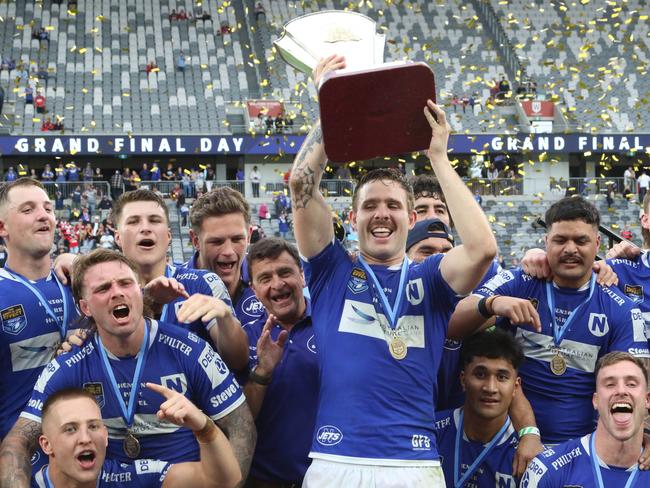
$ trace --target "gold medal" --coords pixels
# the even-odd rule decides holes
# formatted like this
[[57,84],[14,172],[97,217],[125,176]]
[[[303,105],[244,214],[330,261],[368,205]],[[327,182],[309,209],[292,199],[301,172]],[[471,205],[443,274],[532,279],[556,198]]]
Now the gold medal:
[[550,362],[550,367],[553,374],[560,376],[565,373],[567,368],[567,364],[565,359],[558,350],[553,357]]
[[125,453],[129,458],[134,459],[138,459],[141,451],[140,444],[137,438],[129,431],[127,431],[127,434],[123,442],[123,449]]
[[397,360],[403,360],[407,355],[408,350],[407,346],[403,340],[398,337],[394,337],[389,344],[389,350],[393,358]]

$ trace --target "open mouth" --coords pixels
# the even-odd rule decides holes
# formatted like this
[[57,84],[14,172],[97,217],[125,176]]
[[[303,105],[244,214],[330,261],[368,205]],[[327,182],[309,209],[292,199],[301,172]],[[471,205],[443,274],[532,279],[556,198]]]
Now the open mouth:
[[79,463],[83,469],[89,469],[95,466],[95,462],[96,456],[95,452],[90,450],[86,450],[81,452],[77,457]]
[[113,308],[112,315],[117,319],[123,319],[127,317],[128,317],[130,311],[128,306],[123,304],[120,304]]
[[155,247],[155,242],[151,239],[143,239],[138,242],[138,247],[143,248],[147,250],[151,249]]
[[233,271],[237,263],[237,261],[232,261],[228,262],[218,262],[216,263],[217,269],[218,269],[224,272],[229,272]]
[[381,239],[390,237],[392,235],[393,231],[387,227],[376,227],[371,230],[371,235],[376,238],[380,238]]
[[621,402],[614,402],[610,408],[610,412],[612,415],[612,417],[617,424],[623,424],[627,423],[631,420],[633,412],[633,405],[628,402],[621,401]]
[[271,297],[272,302],[279,304],[287,300],[291,297],[291,292],[289,291],[287,292],[278,294]]

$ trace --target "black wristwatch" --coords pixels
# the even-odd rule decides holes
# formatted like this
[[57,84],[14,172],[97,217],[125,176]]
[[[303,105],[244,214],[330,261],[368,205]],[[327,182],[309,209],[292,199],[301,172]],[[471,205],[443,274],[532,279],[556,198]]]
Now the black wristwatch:
[[271,384],[272,380],[272,375],[271,375],[267,377],[262,376],[256,373],[257,365],[250,370],[249,375],[249,380],[252,381],[257,384],[265,386]]

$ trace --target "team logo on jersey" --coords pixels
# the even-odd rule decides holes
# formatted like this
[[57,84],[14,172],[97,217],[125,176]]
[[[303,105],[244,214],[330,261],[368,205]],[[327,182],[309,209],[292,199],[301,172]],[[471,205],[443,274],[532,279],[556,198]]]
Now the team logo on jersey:
[[538,310],[539,300],[535,298],[531,297],[528,297],[529,302],[531,303],[536,310]]
[[449,339],[445,339],[444,345],[444,349],[453,351],[454,350],[459,350],[462,344],[460,341]]
[[317,434],[317,442],[324,446],[333,446],[341,442],[343,435],[341,431],[336,427],[332,425],[325,425],[318,429]]
[[315,354],[317,353],[315,341],[315,336],[313,335],[308,339],[307,343],[307,347],[309,351]]
[[643,286],[639,285],[630,285],[626,284],[624,288],[624,292],[626,296],[636,303],[641,303],[644,301]]
[[252,317],[257,317],[261,315],[264,311],[264,307],[260,301],[259,301],[255,295],[251,295],[251,296],[245,299],[242,305],[242,310],[248,315]]
[[2,323],[2,328],[4,332],[13,335],[17,335],[24,330],[27,324],[26,315],[22,304],[18,304],[6,308],[0,311],[0,316]]
[[607,316],[605,314],[601,314],[591,313],[589,317],[588,327],[590,331],[594,336],[599,337],[603,337],[609,332],[609,328]]
[[90,382],[82,384],[82,389],[86,392],[94,396],[100,408],[103,408],[105,404],[105,398],[103,388],[103,384],[100,382]]
[[424,297],[424,291],[422,279],[419,278],[414,280],[409,281],[406,288],[406,295],[408,300],[413,306],[417,306],[423,301]]
[[350,279],[347,284],[348,288],[352,293],[356,294],[361,293],[367,290],[368,288],[367,280],[365,271],[359,268],[353,268]]
[[505,474],[499,472],[495,472],[495,476],[496,486],[500,488],[516,488],[516,484],[514,479],[511,475]]
[[187,382],[186,378],[184,374],[180,373],[181,374],[173,374],[161,377],[160,380],[160,384],[171,390],[175,391],[183,395],[187,392]]

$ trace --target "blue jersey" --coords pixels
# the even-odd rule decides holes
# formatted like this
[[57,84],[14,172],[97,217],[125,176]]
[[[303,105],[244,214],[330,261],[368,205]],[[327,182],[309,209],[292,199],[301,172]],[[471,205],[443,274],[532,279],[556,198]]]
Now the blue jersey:
[[[169,324],[152,321],[150,328],[150,339],[143,370],[132,432],[140,440],[142,458],[161,459],[170,462],[195,461],[199,459],[198,445],[191,431],[166,421],[160,421],[155,415],[164,398],[145,387],[146,382],[161,384],[185,395],[199,408],[214,420],[220,419],[246,401],[239,386],[218,354],[204,341],[192,333]],[[21,416],[40,423],[42,405],[52,393],[67,387],[82,387],[96,396],[109,436],[107,457],[124,462],[133,462],[124,453],[122,445],[127,429],[108,377],[105,375],[101,357],[98,350],[97,337],[95,336],[81,347],[59,357],[48,364],[39,378],[31,398]],[[120,390],[127,403],[138,357],[119,359],[106,351]]]
[[[371,294],[369,278],[360,265],[351,258],[339,242],[335,241],[307,263],[311,271],[309,287],[312,298],[312,319],[315,332],[321,381],[317,419],[310,457],[376,465],[404,465],[435,466],[439,464],[433,427],[434,422],[436,377],[447,329],[449,313],[459,299],[441,276],[438,266],[444,255],[429,256],[422,264],[409,263],[406,280],[406,290],[398,316],[396,332],[392,330],[385,315],[376,311]],[[371,266],[390,301],[395,303],[401,270],[380,266]],[[389,347],[395,333],[407,348],[407,356],[400,360],[390,356]]]
[[[512,327],[504,318],[496,323],[512,332],[523,349],[526,360],[519,369],[524,393],[532,405],[544,442],[557,443],[584,435],[595,427],[592,395],[595,388],[594,370],[597,360],[606,353],[613,351],[626,351],[640,357],[649,357],[643,319],[638,308],[615,289],[595,285],[592,298],[578,311],[558,346],[554,342],[552,321],[547,298],[547,282],[530,277],[517,268],[509,271],[503,271],[476,291],[479,296],[501,295],[529,299],[539,312],[543,332],[537,333],[529,326]],[[588,286],[580,290],[560,288],[550,284],[555,302],[555,315],[558,326],[562,327],[568,316],[589,294]],[[551,371],[558,353],[565,359],[566,371],[558,375]]]
[[621,259],[611,259],[607,261],[619,278],[619,282],[617,286],[630,300],[636,304],[643,313],[646,329],[646,335],[650,341],[650,268],[649,255],[647,252],[642,254],[633,260]]
[[[235,315],[243,326],[244,325],[265,316],[265,309],[261,302],[256,297],[254,292],[250,286],[247,268],[246,259],[244,259],[241,268],[241,279],[236,296],[231,297]],[[198,253],[195,253],[187,262],[181,265],[187,268],[196,269],[196,262],[198,258]]]
[[[512,465],[519,440],[516,432],[511,423],[508,428],[501,436],[492,449],[481,463],[475,469],[463,486],[479,488],[516,488],[516,482],[512,475]],[[456,437],[461,409],[436,412],[435,430],[438,448],[447,487],[454,487],[455,445]],[[479,442],[469,440],[463,432],[460,442],[460,458],[458,462],[461,471],[457,476],[459,480],[483,451],[485,445]]]
[[[166,266],[165,276],[172,277],[183,285],[188,295],[201,294],[218,298],[224,302],[234,312],[228,292],[222,280],[215,273],[205,270],[200,270],[184,267]],[[164,306],[160,319],[163,322],[171,323],[189,330],[204,339],[209,341],[209,331],[216,323],[216,318],[207,324],[204,324],[200,319],[190,323],[183,323],[179,322],[176,315],[181,306],[187,300],[183,297],[179,297],[172,302]]]
[[[598,487],[598,483],[595,478],[591,455],[590,440],[592,433],[555,446],[546,450],[531,461],[522,479],[520,487],[526,488]],[[625,486],[633,468],[627,469],[607,466],[601,463],[600,468],[604,488],[621,488]],[[633,486],[640,487],[650,486],[650,471],[639,471]]]
[[[52,359],[62,339],[60,330],[54,319],[50,317],[37,296],[25,285],[19,282],[5,269],[0,269],[0,320],[2,327],[0,331],[0,440],[7,434],[32,395],[34,385],[44,366]],[[62,297],[60,288],[51,273],[47,278],[30,282],[47,300],[50,307],[59,320],[63,320],[64,299],[67,311],[67,324],[68,329],[79,316],[69,287],[62,287],[66,297]]]
[[[267,388],[260,412],[256,420],[258,439],[251,467],[251,475],[255,478],[268,481],[299,482],[303,477],[310,463],[308,456],[314,429],[319,389],[318,369],[314,333],[309,302],[307,302],[307,310],[304,318],[294,325],[290,330],[281,361],[274,370],[272,382]],[[249,367],[254,367],[257,363],[256,345],[267,319],[263,318],[248,324],[243,328],[248,335],[250,352]],[[278,335],[283,329],[277,324],[271,331],[271,338],[276,341]]]
[[[158,460],[144,459],[135,460],[132,464],[119,462],[114,460],[106,459],[104,462],[98,478],[96,488],[158,488],[162,486],[169,470],[173,465],[167,462]],[[32,479],[32,488],[55,488],[50,483],[48,476],[48,466],[45,466],[35,474]]]
[[[463,405],[465,399],[465,395],[460,382],[460,374],[461,370],[460,359],[460,349],[462,345],[461,341],[450,339],[445,339],[444,347],[437,378],[437,395],[435,400],[436,408],[441,411],[457,408]],[[477,288],[479,288],[493,277],[499,273],[502,269],[496,261],[492,261],[491,265],[479,284]]]

